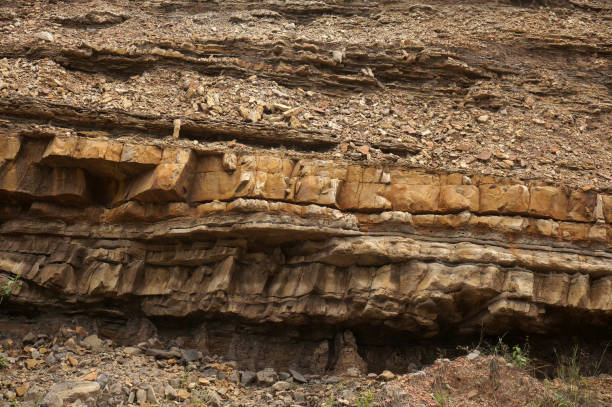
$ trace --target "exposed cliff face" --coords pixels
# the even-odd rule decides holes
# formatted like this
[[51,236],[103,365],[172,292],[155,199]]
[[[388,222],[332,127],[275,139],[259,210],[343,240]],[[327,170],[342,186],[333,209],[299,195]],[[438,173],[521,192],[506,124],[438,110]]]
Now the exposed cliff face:
[[216,152],[95,138],[58,136],[48,139],[4,135],[5,150],[1,190],[8,205],[4,206],[2,271],[22,276],[25,283],[14,300],[29,304],[76,309],[84,305],[121,313],[133,306],[147,316],[230,316],[257,323],[276,322],[303,325],[318,320],[346,326],[364,324],[382,325],[431,337],[443,329],[478,330],[482,324],[491,332],[507,329],[509,323],[540,332],[565,321],[559,308],[578,313],[586,322],[607,324],[612,306],[612,255],[609,251],[612,233],[612,195],[572,188],[488,177],[441,173],[260,153]]
[[[109,108],[90,102],[77,81],[71,87],[74,97],[62,102],[54,100],[56,90],[30,95],[1,86],[0,174],[0,285],[16,274],[21,279],[6,302],[10,311],[27,314],[48,310],[132,321],[128,331],[108,329],[128,342],[150,331],[137,319],[206,321],[209,334],[199,345],[255,363],[257,353],[274,345],[249,351],[235,345],[280,329],[290,330],[275,355],[300,346],[308,370],[315,371],[374,363],[364,349],[359,356],[351,332],[373,329],[421,338],[449,332],[498,334],[512,329],[549,334],[576,326],[608,329],[612,320],[612,195],[606,186],[611,148],[604,129],[588,133],[602,148],[582,167],[565,166],[557,182],[524,169],[555,168],[554,160],[522,165],[522,158],[499,151],[479,153],[469,168],[434,148],[429,132],[405,123],[402,138],[361,135],[357,138],[304,125],[306,108],[265,102],[235,104],[229,113],[220,101],[218,92],[187,85],[187,96],[168,100],[158,96],[150,101],[157,111],[130,112],[132,102],[145,109],[148,101],[138,100]],[[257,72],[260,77],[287,85],[290,93],[298,86],[329,90],[332,105],[366,89],[374,100],[390,92],[398,97],[415,92],[414,87],[471,106],[497,99],[475,123],[483,126],[500,107],[513,105],[521,119],[529,113],[502,94],[480,96],[458,88],[474,88],[480,79],[503,87],[505,70],[481,63],[471,52],[461,51],[462,58],[421,48],[418,57],[390,55],[385,50],[359,55],[345,50],[326,59],[308,54],[298,42],[269,56],[257,47],[257,40],[208,42],[208,47],[168,44],[165,50],[147,44],[146,50],[79,46],[54,41],[26,51],[26,44],[17,39],[4,48],[4,55],[36,65],[45,57],[79,73],[85,83],[98,75],[134,75],[163,64],[167,71],[188,70],[213,77],[228,70],[234,75]],[[54,16],[52,20],[63,27],[114,26],[141,15],[113,13]],[[598,74],[588,68],[594,97],[589,103],[600,104],[592,123],[609,124],[609,106]],[[462,134],[472,147],[480,138],[449,122],[437,141]],[[574,114],[585,100],[576,93],[571,102],[551,98],[550,104]],[[277,19],[283,10],[296,10],[270,3],[262,16]],[[609,32],[607,38],[591,47],[606,61],[609,54]],[[348,8],[332,2],[318,12],[345,15]],[[234,58],[217,65],[206,63],[198,53]],[[97,76],[95,81],[112,100],[127,92],[104,86]],[[371,14],[371,4],[364,3],[347,14]],[[306,73],[288,65],[298,61],[317,68]],[[577,89],[584,85],[585,75],[571,76]],[[565,122],[568,133],[581,128],[581,122]],[[414,10],[390,10],[387,15],[396,18]],[[548,133],[534,129],[534,140],[546,139]],[[237,2],[227,9],[246,13]],[[397,130],[379,123],[383,134]],[[352,120],[360,118],[357,110],[346,113]],[[433,88],[421,84],[427,79],[436,82]],[[214,338],[233,338],[229,345]],[[438,10],[422,6],[425,14]],[[358,121],[343,123],[354,129]],[[241,18],[259,18],[252,12]]]

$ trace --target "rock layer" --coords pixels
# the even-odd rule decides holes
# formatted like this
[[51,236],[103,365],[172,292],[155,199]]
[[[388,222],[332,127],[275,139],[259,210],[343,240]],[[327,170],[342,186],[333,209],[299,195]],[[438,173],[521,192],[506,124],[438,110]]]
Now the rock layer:
[[474,176],[290,156],[268,152],[212,151],[80,136],[31,137],[5,133],[0,191],[6,203],[2,209],[0,269],[4,280],[18,274],[23,283],[10,299],[16,303],[69,310],[84,309],[126,317],[135,310],[145,317],[233,318],[249,323],[282,323],[301,326],[322,322],[342,326],[378,325],[423,336],[433,336],[449,329],[467,333],[483,328],[492,334],[514,327],[541,333],[564,326],[563,310],[580,316],[585,324],[608,325],[612,309],[612,195],[596,191],[484,176]]

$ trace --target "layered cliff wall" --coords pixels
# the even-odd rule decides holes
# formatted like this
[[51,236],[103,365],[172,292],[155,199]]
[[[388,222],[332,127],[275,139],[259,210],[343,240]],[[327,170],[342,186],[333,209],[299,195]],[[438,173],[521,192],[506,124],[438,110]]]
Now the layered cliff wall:
[[[444,2],[405,7],[399,3],[371,2],[349,6],[334,2],[318,2],[321,10],[268,2],[256,9],[239,2],[206,5],[181,2],[134,7],[120,2],[88,12],[58,4],[45,17],[34,15],[38,1],[29,10],[16,5],[2,24],[24,27],[27,35],[1,38],[0,125],[0,285],[20,276],[2,305],[8,314],[33,315],[42,312],[85,315],[128,323],[110,334],[134,342],[148,323],[127,329],[133,321],[208,323],[208,347],[224,354],[240,352],[214,337],[245,338],[288,330],[286,343],[298,343],[313,372],[346,363],[362,367],[351,331],[377,331],[419,338],[477,333],[500,334],[511,330],[547,334],[578,328],[608,332],[612,318],[612,210],[609,81],[610,32],[602,28],[599,41],[591,40],[576,26],[551,28],[547,38],[501,29],[497,44],[474,25],[468,33],[477,45],[450,46],[442,29],[433,40],[418,30],[394,45],[370,44],[366,38],[314,39],[313,22],[348,21],[381,32],[389,25],[396,34],[416,20],[435,26],[451,18]],[[606,28],[608,8],[555,9]],[[232,32],[281,25],[262,37],[227,37]],[[196,34],[203,21],[219,24],[206,40]],[[482,13],[479,5],[454,5],[460,12]],[[185,31],[166,31],[163,21],[168,18]],[[592,61],[569,71],[572,57]],[[302,23],[305,36],[288,33]],[[139,21],[147,28],[140,32],[132,31]],[[487,55],[477,44],[492,44]],[[152,35],[149,18],[160,28]],[[103,47],[96,35],[107,36]]]
[[526,183],[511,179],[427,171],[267,153],[219,152],[78,136],[30,137],[5,134],[1,192],[4,198],[2,232],[2,267],[5,276],[20,275],[24,283],[13,301],[44,307],[72,308],[89,307],[120,313],[133,306],[145,315],[185,317],[196,313],[220,317],[226,315],[252,322],[280,322],[299,325],[318,320],[344,325],[365,324],[382,325],[430,336],[450,327],[468,331],[485,326],[488,331],[504,330],[511,324],[540,332],[565,321],[567,311],[592,324],[608,324],[612,304],[612,195],[538,182]]

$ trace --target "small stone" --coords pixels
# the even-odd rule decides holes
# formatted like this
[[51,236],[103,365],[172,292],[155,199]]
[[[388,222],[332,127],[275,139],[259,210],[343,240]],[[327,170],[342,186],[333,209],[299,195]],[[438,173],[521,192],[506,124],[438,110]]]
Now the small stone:
[[300,128],[304,127],[301,121],[295,116],[291,116],[289,122],[289,123],[292,128]]
[[291,384],[285,381],[278,381],[272,385],[272,389],[276,391],[285,391],[291,388]]
[[36,336],[30,331],[22,338],[22,342],[25,344],[29,343],[33,343],[36,339]]
[[104,341],[100,339],[97,335],[93,334],[93,335],[88,336],[81,341],[82,345],[87,348],[94,351],[99,351],[103,349],[104,345]]
[[47,41],[52,42],[54,41],[54,36],[50,33],[46,31],[41,31],[35,34],[36,38]]
[[76,326],[75,331],[75,333],[78,335],[76,336],[82,337],[86,336],[88,333],[86,329],[82,326],[78,325],[80,326]]
[[289,373],[290,373],[294,380],[300,383],[306,383],[307,381],[307,379],[299,372],[295,370],[291,369],[289,369]]
[[67,381],[53,385],[42,401],[42,404],[50,404],[57,405],[57,401],[60,400],[60,406],[76,400],[86,400],[91,397],[93,397],[101,390],[99,383],[95,382]]
[[177,393],[175,389],[169,384],[166,384],[164,387],[164,396],[168,398],[174,399],[177,397]]
[[141,351],[139,348],[135,347],[127,347],[123,349],[123,352],[127,355],[135,355],[141,353]]
[[50,354],[50,355],[47,356],[46,359],[45,359],[48,364],[52,365],[56,363],[56,357]]
[[268,368],[258,372],[256,373],[258,383],[262,385],[271,385],[275,383],[277,381],[278,377],[277,373],[272,369]]
[[240,381],[240,373],[237,371],[233,371],[228,378],[229,381],[235,383],[241,382]]
[[469,399],[471,399],[478,395],[478,391],[474,389],[467,393],[466,397]]
[[203,356],[202,352],[197,350],[198,349],[188,349],[182,353],[183,359],[187,361],[188,362],[194,362],[202,359],[204,357]]
[[136,401],[141,404],[147,402],[146,391],[143,389],[138,389],[136,392]]
[[209,389],[207,393],[207,406],[214,407],[220,407],[223,405],[223,401],[221,397],[215,390]]
[[390,371],[388,370],[384,370],[379,376],[381,379],[389,381],[395,379],[396,375]]
[[489,121],[489,115],[485,115],[487,114],[483,115],[480,115],[477,119],[477,121],[481,123],[485,123]]
[[185,389],[179,389],[176,393],[176,397],[180,400],[186,400],[190,397],[190,393]]
[[411,135],[415,135],[417,133],[415,129],[411,126],[409,125],[405,125],[401,127],[401,131]]
[[468,354],[467,357],[468,360],[473,360],[479,357],[480,356],[480,352],[478,350],[474,350]]
[[328,376],[323,379],[324,384],[325,383],[330,384],[335,384],[341,382],[342,380],[340,377],[336,376]]
[[96,376],[93,380],[100,384],[100,386],[103,390],[105,388],[109,380],[109,377],[105,374],[103,373],[98,375],[94,372],[91,372],[97,375]]
[[180,135],[181,121],[180,119],[174,119],[173,124],[173,139],[178,139]]
[[253,124],[261,120],[263,116],[263,106],[259,105],[258,105],[252,109],[249,109],[243,106],[239,106],[238,110],[239,110],[240,115],[246,120],[250,120]]
[[306,398],[304,393],[299,391],[293,393],[293,399],[298,403],[304,403],[306,402]]
[[25,385],[19,386],[15,388],[15,392],[18,397],[22,397],[28,390],[31,384],[27,383]]
[[95,380],[98,376],[97,372],[93,371],[81,377],[80,380],[87,381],[95,381]]
[[78,361],[75,357],[71,356],[67,356],[67,359],[70,365],[74,367],[76,367],[78,365]]
[[292,108],[288,110],[283,113],[283,117],[287,118],[291,117],[296,116],[301,113],[304,109],[302,106],[297,106],[299,107]]
[[350,390],[346,389],[342,391],[340,396],[341,398],[350,402],[356,399],[356,393]]
[[334,50],[332,53],[332,60],[337,63],[339,64],[342,63],[343,57],[343,52],[338,50]]
[[488,161],[492,156],[492,155],[491,151],[485,150],[477,155],[476,158],[483,161]]
[[40,362],[39,360],[31,359],[27,359],[25,362],[27,369],[34,369]]
[[121,384],[119,383],[115,383],[109,387],[109,392],[114,395],[118,395],[121,394],[122,388]]
[[348,367],[346,374],[351,377],[359,377],[361,373],[358,369],[354,367],[350,367],[349,369]]
[[257,376],[255,372],[249,371],[242,371],[240,375],[240,381],[242,385],[246,386],[252,383],[256,380]]
[[358,150],[361,154],[366,155],[369,153],[370,147],[367,145],[363,145],[359,147]]

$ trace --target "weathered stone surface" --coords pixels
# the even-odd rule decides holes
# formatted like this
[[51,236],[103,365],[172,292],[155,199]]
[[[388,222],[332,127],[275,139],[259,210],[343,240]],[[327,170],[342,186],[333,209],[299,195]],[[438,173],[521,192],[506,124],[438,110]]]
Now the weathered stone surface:
[[[608,278],[612,273],[611,195],[561,186],[521,183],[509,180],[360,165],[306,158],[295,160],[276,155],[209,152],[203,155],[188,147],[159,147],[77,137],[60,136],[47,140],[22,138],[1,166],[0,191],[11,200],[12,215],[0,218],[0,276],[19,275],[23,283],[8,302],[70,310],[78,297],[103,310],[107,301],[116,301],[115,314],[136,310],[147,317],[235,316],[252,323],[287,323],[299,326],[318,319],[329,323],[379,325],[424,336],[434,335],[443,329],[476,330],[496,331],[513,324],[525,330],[557,329],[565,323],[551,309],[567,308],[584,315],[589,324],[605,324],[611,314]],[[346,337],[337,344],[337,369],[364,368]]]

